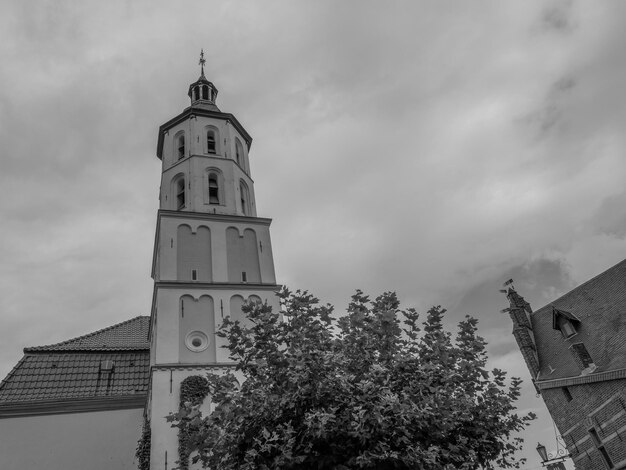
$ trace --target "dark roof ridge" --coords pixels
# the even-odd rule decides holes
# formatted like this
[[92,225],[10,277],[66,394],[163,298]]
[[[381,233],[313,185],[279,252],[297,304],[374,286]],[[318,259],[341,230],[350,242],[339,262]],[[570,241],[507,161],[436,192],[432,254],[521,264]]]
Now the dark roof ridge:
[[35,355],[49,353],[67,354],[78,353],[93,353],[118,352],[149,351],[149,345],[139,345],[141,344],[124,346],[76,346],[63,348],[64,344],[60,343],[58,344],[28,347],[23,350],[24,354],[32,356]]
[[558,302],[573,293],[580,290],[589,284],[593,282],[599,278],[616,269],[622,265],[626,263],[626,257],[625,259],[608,268],[590,279],[579,285],[575,287],[566,293],[554,300],[534,311],[533,310],[533,315],[549,307],[554,307],[554,304]]
[[[63,347],[71,345],[71,343],[76,342],[96,336],[109,331],[113,329],[122,327],[132,322],[136,322],[144,319],[148,319],[151,317],[140,315],[130,319],[101,329],[90,333],[73,338],[57,343],[46,345],[27,347],[23,349],[24,354],[28,353],[44,351],[53,351],[57,350],[66,351],[69,349]],[[77,346],[70,349],[73,351],[85,350],[92,351],[115,350],[138,350],[149,349],[147,337],[145,341],[146,345],[136,344],[138,345],[112,346]]]

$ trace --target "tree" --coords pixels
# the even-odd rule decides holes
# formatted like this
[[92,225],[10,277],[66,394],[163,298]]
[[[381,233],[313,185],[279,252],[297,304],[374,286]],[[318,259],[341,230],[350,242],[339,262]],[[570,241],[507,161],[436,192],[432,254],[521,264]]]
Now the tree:
[[430,308],[421,330],[415,309],[400,310],[396,293],[385,293],[372,301],[359,290],[353,296],[345,316],[334,319],[331,305],[323,306],[310,293],[283,289],[280,295],[284,311],[274,313],[267,304],[248,304],[243,308],[249,320],[243,324],[226,319],[217,334],[227,339],[231,357],[245,380],[240,387],[232,373],[221,375],[209,374],[206,379],[214,410],[205,418],[198,413],[198,400],[183,403],[179,412],[168,418],[186,434],[185,445],[206,468],[217,469],[462,469],[519,468],[523,460],[516,460],[514,453],[521,448],[521,439],[514,436],[535,416],[516,414],[514,404],[519,395],[521,381],[513,377],[507,385],[505,371],[486,369],[485,341],[477,333],[477,320],[467,316],[459,325],[455,338],[443,328],[442,318],[445,311],[440,307]]

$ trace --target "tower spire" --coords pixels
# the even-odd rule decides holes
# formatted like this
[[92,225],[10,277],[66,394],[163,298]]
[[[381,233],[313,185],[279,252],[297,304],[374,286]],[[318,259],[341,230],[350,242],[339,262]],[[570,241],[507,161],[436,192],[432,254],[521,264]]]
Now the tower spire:
[[204,58],[204,56],[203,49],[201,49],[200,57],[199,61],[199,65],[201,65],[201,77],[204,77],[204,66],[206,61]]
[[219,112],[219,110],[215,104],[218,91],[214,85],[205,77],[204,68],[206,62],[203,49],[201,49],[198,63],[201,67],[201,75],[196,81],[189,86],[188,95],[191,99],[192,106],[205,106]]

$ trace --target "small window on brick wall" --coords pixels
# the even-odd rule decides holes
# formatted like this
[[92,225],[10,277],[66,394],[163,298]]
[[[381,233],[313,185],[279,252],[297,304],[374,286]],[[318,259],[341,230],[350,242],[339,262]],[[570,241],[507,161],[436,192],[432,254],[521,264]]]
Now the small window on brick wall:
[[592,441],[594,445],[602,457],[607,469],[613,469],[614,466],[609,454],[603,444],[598,433],[594,427],[588,431],[590,435]]
[[573,399],[573,397],[571,393],[568,388],[569,387],[562,387],[562,390],[565,397],[568,402],[572,401]]
[[586,347],[583,343],[575,343],[570,346],[570,350],[578,366],[584,371],[588,373],[596,369],[596,366],[593,360]]

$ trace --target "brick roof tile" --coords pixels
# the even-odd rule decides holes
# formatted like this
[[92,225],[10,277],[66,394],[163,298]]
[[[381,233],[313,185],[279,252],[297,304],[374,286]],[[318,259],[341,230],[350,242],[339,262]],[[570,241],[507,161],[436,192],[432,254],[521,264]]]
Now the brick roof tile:
[[25,348],[23,352],[73,350],[140,350],[149,348],[148,336],[150,316],[139,316],[124,322],[81,336],[55,344]]
[[[581,285],[549,304],[537,310],[531,315],[531,319],[540,365],[539,381],[576,376],[581,373],[569,349],[571,344],[580,342],[584,343],[598,368],[597,372],[626,368],[626,259]],[[552,307],[574,314],[581,321],[577,328],[578,334],[566,340],[560,332],[552,328]]]
[[[92,333],[52,345],[24,348],[24,356],[0,384],[0,404],[18,403],[75,398],[84,398],[122,396],[147,393],[149,376],[149,350],[148,335],[149,317],[138,317]],[[114,362],[114,368],[111,372],[101,370],[101,363],[108,360]]]

